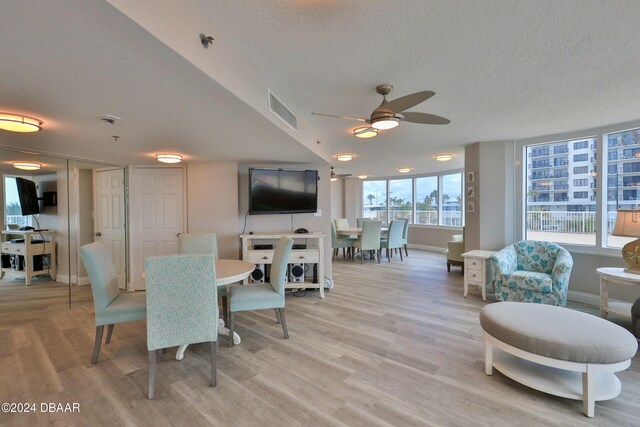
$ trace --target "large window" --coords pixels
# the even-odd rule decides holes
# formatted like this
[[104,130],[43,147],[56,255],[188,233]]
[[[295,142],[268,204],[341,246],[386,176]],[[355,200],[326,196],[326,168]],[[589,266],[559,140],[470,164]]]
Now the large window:
[[[4,214],[5,215],[4,222],[5,226],[8,224],[18,224],[20,227],[32,225],[32,215],[22,216],[20,203],[17,190],[15,176],[4,175],[4,207],[5,205]],[[23,178],[30,179],[34,179],[29,176],[23,176]]]
[[[597,241],[602,247],[619,248],[634,238],[611,235],[619,209],[640,209],[640,128],[605,134],[595,137],[569,141],[545,143],[525,146],[526,168],[525,238],[530,239],[555,241],[561,243],[595,246]],[[569,147],[568,157],[573,160],[569,168],[569,176],[562,179],[550,172],[551,166],[541,166],[553,162],[552,155],[545,156],[538,153],[553,152],[553,146],[561,145]],[[599,170],[607,172],[603,178],[606,191],[599,191]],[[606,153],[598,155],[599,145]]]
[[379,220],[386,223],[388,218],[387,213],[387,180],[377,180],[375,181],[363,181],[363,217],[371,219]]
[[374,218],[386,222],[396,219],[408,219],[411,224],[459,227],[463,226],[463,181],[461,172],[412,178],[367,181],[363,182],[363,217]]
[[409,178],[410,179],[401,179],[389,180],[389,204],[390,220],[401,219],[407,219],[410,223],[413,215],[413,180]]

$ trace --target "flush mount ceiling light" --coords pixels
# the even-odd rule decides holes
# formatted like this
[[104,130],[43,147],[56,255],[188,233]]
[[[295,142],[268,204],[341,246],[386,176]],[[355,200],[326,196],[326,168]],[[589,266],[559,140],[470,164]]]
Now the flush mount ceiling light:
[[434,158],[438,161],[451,161],[449,160],[453,159],[454,155],[450,153],[446,153],[442,154],[439,154],[434,156]]
[[183,157],[182,155],[174,154],[156,154],[156,158],[159,162],[168,163],[179,163],[181,162]]
[[357,178],[361,179],[365,179],[368,178],[368,175],[364,174],[359,174],[361,175],[357,175]]
[[374,118],[371,122],[371,126],[376,129],[383,130],[391,129],[397,127],[399,124],[399,119],[392,117],[382,117],[380,118]]
[[359,127],[353,130],[353,135],[356,137],[365,139],[370,138],[376,137],[378,134],[377,130],[370,127]]
[[398,168],[398,172],[401,173],[409,173],[412,169],[413,168],[404,167],[402,168]]
[[36,163],[24,162],[15,162],[11,164],[14,166],[12,167],[22,170],[32,171],[41,169],[41,164]]
[[337,160],[345,162],[350,161],[354,158],[354,155],[352,154],[347,153],[343,153],[341,154],[337,154],[336,157]]
[[0,112],[0,129],[15,132],[35,132],[41,130],[43,122],[41,120],[27,116]]

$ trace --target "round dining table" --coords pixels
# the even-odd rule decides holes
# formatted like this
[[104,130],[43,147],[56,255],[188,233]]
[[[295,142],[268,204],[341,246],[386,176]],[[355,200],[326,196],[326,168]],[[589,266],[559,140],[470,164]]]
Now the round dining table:
[[[223,259],[219,259],[215,260],[216,282],[217,287],[228,286],[234,283],[242,281],[248,277],[255,268],[254,264],[243,260]],[[225,325],[224,320],[220,317],[218,333],[221,335],[228,336],[229,330]],[[176,360],[182,360],[184,357],[184,353],[188,345],[180,345],[176,354]],[[235,345],[239,345],[241,341],[240,336],[234,332],[233,340]],[[146,277],[144,271],[142,274],[144,280]],[[227,295],[229,295],[229,291],[227,288]]]

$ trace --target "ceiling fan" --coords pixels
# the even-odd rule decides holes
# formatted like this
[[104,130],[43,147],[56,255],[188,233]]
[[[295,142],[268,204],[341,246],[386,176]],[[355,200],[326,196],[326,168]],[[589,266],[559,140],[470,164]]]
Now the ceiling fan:
[[339,178],[343,178],[352,176],[352,174],[336,174],[332,165],[331,168],[330,181],[335,181]]
[[411,94],[389,101],[386,96],[393,90],[392,84],[383,84],[376,87],[377,93],[383,96],[383,102],[371,114],[370,119],[347,116],[341,116],[312,112],[312,114],[322,116],[349,120],[353,120],[366,123],[371,126],[360,129],[354,133],[355,137],[368,132],[375,132],[382,130],[390,129],[398,126],[400,121],[404,121],[414,123],[444,125],[449,124],[450,120],[436,115],[425,113],[404,111],[423,102],[435,95],[435,92],[429,91],[422,91]]

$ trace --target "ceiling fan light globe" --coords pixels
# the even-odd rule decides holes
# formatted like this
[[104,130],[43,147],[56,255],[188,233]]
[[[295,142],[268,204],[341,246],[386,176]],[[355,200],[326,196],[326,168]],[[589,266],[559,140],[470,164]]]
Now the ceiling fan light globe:
[[373,118],[371,126],[379,130],[385,130],[394,128],[399,125],[399,120],[394,117],[382,117],[384,118],[374,119]]
[[360,127],[353,130],[353,135],[359,138],[367,139],[370,138],[376,137],[378,134],[377,130],[373,129],[369,127]]

